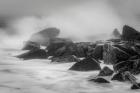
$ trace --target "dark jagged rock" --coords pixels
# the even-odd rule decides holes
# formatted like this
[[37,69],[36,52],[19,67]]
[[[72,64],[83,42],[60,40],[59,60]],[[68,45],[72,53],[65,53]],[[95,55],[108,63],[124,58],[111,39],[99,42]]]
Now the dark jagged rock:
[[109,81],[103,78],[97,78],[95,79],[88,80],[91,81],[98,83],[111,83]]
[[137,82],[136,81],[137,79],[131,72],[127,71],[120,71],[114,75],[111,80],[117,80],[122,82],[123,81],[128,81],[132,83],[132,84],[136,84]]
[[92,58],[87,58],[83,60],[74,64],[70,69],[70,70],[83,71],[88,71],[97,70],[101,70],[101,68],[98,62],[96,62],[98,61]]
[[125,81],[125,79],[122,73],[118,73],[114,74],[114,75],[111,80],[112,80],[122,81],[120,82]]
[[92,53],[93,50],[94,52],[94,48],[92,48],[96,45],[94,44],[90,44],[92,43],[87,42],[73,43],[73,42],[69,40],[63,40],[62,42],[60,38],[59,42],[57,42],[58,40],[57,41],[58,37],[55,41],[55,39],[51,40],[51,42],[47,48],[48,52],[49,55],[52,56],[58,57],[59,56],[63,56],[74,55],[78,57],[86,57]]
[[136,59],[138,60],[133,60],[123,61],[115,65],[114,66],[115,71],[123,71],[121,72],[127,71],[131,72],[133,74],[139,74],[140,72],[140,59]]
[[139,54],[132,48],[128,46],[127,47],[123,45],[113,45],[116,47],[122,50],[126,53],[130,55],[130,56],[134,56]]
[[64,56],[56,57],[52,57],[51,60],[53,62],[61,62],[59,63],[66,62],[64,63],[69,62],[79,62],[81,60],[79,59],[75,56],[71,55],[68,56]]
[[92,52],[93,52],[96,45],[95,43],[87,42],[81,42],[77,43],[74,43],[74,45],[72,47],[74,51],[73,50],[73,55],[74,55],[78,57],[86,57],[90,56]]
[[102,60],[103,58],[103,45],[97,45],[95,48],[93,54],[92,52],[92,57],[98,60]]
[[112,44],[108,44],[106,43],[103,47],[103,55],[104,63],[107,64],[115,64],[121,61],[124,61],[129,59],[130,55],[128,54],[124,51],[116,47],[111,45]]
[[56,56],[54,57],[63,56],[67,51],[67,53],[72,54],[71,51],[68,51],[68,46],[73,45],[73,42],[71,40],[63,38],[54,38],[50,40],[50,43],[48,47],[47,48],[49,56]]
[[139,40],[140,38],[140,32],[139,32],[133,28],[127,25],[126,24],[123,28],[122,37],[123,40],[130,41]]
[[115,48],[113,46],[109,44],[104,44],[103,49],[103,59],[105,64],[114,64],[114,61],[116,64],[117,60],[116,57],[116,53],[114,51]]
[[140,89],[140,83],[136,84],[133,84],[131,87],[132,90],[136,89]]
[[35,50],[40,48],[40,45],[34,42],[30,41],[28,41],[28,43],[27,41],[22,49],[23,50]]
[[107,67],[105,67],[99,72],[98,76],[111,76],[112,75],[114,71],[110,69],[110,68],[106,66]]
[[37,50],[32,50],[18,56],[16,57],[18,58],[25,59],[23,60],[36,59],[46,59],[47,57],[48,56],[46,51],[41,49],[35,49]]

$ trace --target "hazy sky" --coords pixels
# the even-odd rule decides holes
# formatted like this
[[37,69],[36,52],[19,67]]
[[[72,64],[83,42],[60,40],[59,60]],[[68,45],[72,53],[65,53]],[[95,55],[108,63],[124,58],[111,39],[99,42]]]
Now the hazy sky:
[[118,28],[121,31],[122,26],[125,24],[131,25],[132,26],[139,30],[140,30],[140,10],[139,12],[140,6],[140,0],[0,0],[0,38],[1,46],[4,45],[9,45],[13,47],[20,46],[22,42],[28,40],[31,34],[32,34],[41,30],[42,29],[49,27],[56,27],[60,29],[61,31],[61,36],[64,37],[68,37],[74,39],[72,40],[81,41],[87,41],[95,39],[99,34],[103,34],[105,35],[100,37],[102,38],[106,38],[107,34],[112,32],[114,28]]

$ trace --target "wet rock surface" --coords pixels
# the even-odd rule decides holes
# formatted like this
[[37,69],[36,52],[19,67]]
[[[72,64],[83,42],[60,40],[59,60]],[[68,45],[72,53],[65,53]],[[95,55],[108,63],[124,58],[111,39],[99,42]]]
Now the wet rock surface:
[[115,64],[121,61],[129,59],[130,55],[128,54],[124,51],[118,48],[113,46],[114,45],[109,44],[105,44],[103,48],[104,48],[103,57],[104,63],[107,64]]
[[71,51],[68,51],[68,46],[73,44],[74,43],[70,40],[65,38],[55,38],[50,40],[50,44],[48,46],[46,50],[48,50],[48,52],[47,52],[49,56],[57,56],[55,57],[60,56],[61,56],[65,54],[66,54],[66,52],[70,54],[71,54]]
[[114,74],[114,75],[111,80],[115,80],[119,81],[123,82],[121,81],[125,81],[125,80],[122,73],[118,73]]
[[17,57],[25,60],[34,59],[46,59],[47,57],[47,52],[45,50],[39,49],[35,49],[37,50],[32,50],[17,56]]
[[105,66],[99,73],[98,76],[110,76],[115,72],[109,68],[110,67]]
[[116,71],[122,71],[125,72],[123,71],[128,71],[132,73],[132,74],[136,74],[135,75],[140,73],[140,59],[136,59],[138,60],[130,60],[121,62],[115,65],[114,68]]
[[92,57],[98,60],[102,60],[103,58],[103,45],[97,45],[94,50],[92,54]]
[[88,71],[101,70],[101,68],[97,60],[96,60],[92,58],[87,58],[85,59],[84,59],[81,61],[74,64],[70,69],[70,70],[83,71]]

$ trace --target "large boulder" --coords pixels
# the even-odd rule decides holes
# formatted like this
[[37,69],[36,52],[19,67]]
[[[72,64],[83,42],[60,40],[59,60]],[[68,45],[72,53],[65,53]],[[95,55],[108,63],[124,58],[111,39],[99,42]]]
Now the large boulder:
[[133,28],[127,25],[126,24],[123,28],[122,35],[122,39],[127,41],[131,41],[138,40],[140,39],[140,32],[139,32]]
[[90,79],[89,81],[95,82],[98,83],[111,83],[109,81],[103,78],[98,78],[94,79]]
[[56,56],[54,57],[63,56],[74,55],[78,57],[86,57],[91,54],[94,50],[95,44],[93,44],[89,42],[85,42],[73,43],[71,40],[63,38],[55,38],[51,40],[49,41],[51,41],[48,47],[47,46],[48,54],[51,56]]
[[99,73],[98,76],[110,76],[115,72],[109,68],[110,67],[105,66]]
[[105,45],[104,43],[103,50],[103,59],[105,64],[115,64],[121,61],[124,61],[129,59],[130,55],[128,54],[124,51],[110,44],[106,43]]
[[139,55],[137,51],[134,49],[132,49],[134,48],[128,45],[123,44],[125,45],[117,45],[119,44],[115,45],[114,46],[122,50],[126,53],[130,55],[130,56],[134,56]]
[[114,65],[113,68],[114,66],[115,71],[123,71],[121,72],[127,71],[131,72],[133,74],[140,74],[140,59],[136,59],[138,60],[130,60],[119,62],[119,63]]
[[88,71],[101,70],[101,68],[98,61],[93,58],[86,58],[81,61],[74,64],[70,69],[70,70],[83,71]]
[[121,71],[119,72],[113,76],[112,80],[124,81],[128,81],[134,84],[135,82],[136,84],[136,80],[137,80],[133,74],[130,73],[132,72],[126,71],[123,72]]
[[68,53],[67,56],[68,54],[72,55],[71,51],[67,51],[69,50],[68,47],[73,45],[73,43],[70,39],[64,38],[54,38],[50,40],[50,43],[47,48],[48,52],[47,52],[49,56],[53,56],[57,57],[62,56],[66,54],[66,51]]
[[55,38],[59,35],[60,31],[59,29],[51,27],[52,28],[47,28],[39,32],[35,33],[30,37],[29,41],[35,42],[41,45],[47,46],[48,45],[50,41],[48,41],[52,38]]
[[71,55],[67,55],[69,56],[64,56],[56,57],[52,57],[51,60],[53,62],[58,62],[62,63],[65,62],[63,63],[70,62],[79,62],[81,60],[76,57],[77,56]]
[[74,43],[74,44],[71,48],[73,47],[74,52],[73,50],[73,55],[74,55],[78,57],[86,57],[90,56],[92,52],[93,52],[96,45],[95,43],[87,42],[81,42],[77,43]]
[[92,54],[92,57],[98,60],[102,60],[103,58],[103,45],[97,45],[94,50]]
[[46,51],[41,49],[35,49],[37,50],[32,50],[18,56],[16,57],[18,58],[25,59],[23,60],[36,59],[46,59],[47,57],[48,56]]
[[23,48],[21,49],[24,50],[35,50],[40,48],[40,45],[34,42],[30,41],[26,42],[25,43],[25,44]]

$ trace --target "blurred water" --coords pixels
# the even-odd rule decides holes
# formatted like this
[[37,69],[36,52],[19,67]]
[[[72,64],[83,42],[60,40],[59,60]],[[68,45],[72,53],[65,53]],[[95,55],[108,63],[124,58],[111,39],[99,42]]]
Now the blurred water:
[[[109,84],[97,84],[93,82],[91,82],[87,81],[91,78],[95,77],[98,73],[98,71],[83,72],[71,71],[67,70],[75,63],[65,63],[61,64],[55,63],[50,63],[50,61],[48,60],[40,60],[38,59],[34,60],[30,60],[26,61],[18,59],[14,57],[13,56],[22,52],[23,51],[15,50],[7,50],[1,49],[0,52],[0,93],[139,93],[140,91],[140,90],[130,90],[131,84],[127,82],[124,83],[115,81],[111,81],[111,83]],[[111,77],[106,77],[106,79],[110,80]],[[140,79],[140,76],[136,76]]]

